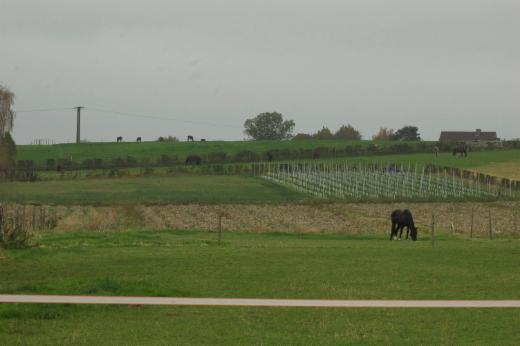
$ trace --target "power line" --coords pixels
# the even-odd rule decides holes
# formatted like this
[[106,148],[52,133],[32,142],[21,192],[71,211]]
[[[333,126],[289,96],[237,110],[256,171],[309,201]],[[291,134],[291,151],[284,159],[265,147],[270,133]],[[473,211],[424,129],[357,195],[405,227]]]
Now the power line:
[[[241,129],[241,127],[239,126],[228,124],[202,121],[190,120],[168,117],[154,115],[140,114],[99,108],[91,107],[83,107],[81,108],[89,111],[128,117],[141,118],[160,120],[167,121],[179,122],[218,127],[225,127],[230,128]],[[65,107],[61,108],[50,108],[17,110],[16,113],[23,113],[46,112],[58,111],[71,110],[76,110],[78,107]]]
[[60,111],[66,110],[69,110],[76,109],[72,107],[68,107],[66,108],[55,108],[39,109],[15,110],[16,113],[24,113],[41,112]]
[[140,114],[125,112],[89,107],[85,107],[86,110],[96,111],[102,113],[117,114],[117,115],[133,117],[142,118],[170,121],[196,124],[214,126],[219,127],[241,128],[241,127],[234,125],[219,123],[200,121],[188,120],[168,117]]

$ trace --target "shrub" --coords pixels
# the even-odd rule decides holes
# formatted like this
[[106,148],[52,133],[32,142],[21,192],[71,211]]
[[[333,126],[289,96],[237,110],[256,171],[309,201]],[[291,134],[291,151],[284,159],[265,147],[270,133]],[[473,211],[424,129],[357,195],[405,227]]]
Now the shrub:
[[213,153],[209,153],[207,158],[208,162],[213,163],[219,163],[226,162],[227,158],[227,154],[224,152],[217,152]]
[[236,154],[235,156],[235,160],[241,162],[251,162],[256,161],[256,155],[254,152],[247,150],[243,151],[241,151]]
[[49,170],[55,170],[57,165],[55,159],[48,159],[46,162],[46,169]]
[[15,214],[8,223],[7,216],[4,207],[0,204],[0,246],[6,249],[21,248],[28,247],[31,239],[32,235],[26,222],[25,221],[25,215],[23,214],[17,209]]

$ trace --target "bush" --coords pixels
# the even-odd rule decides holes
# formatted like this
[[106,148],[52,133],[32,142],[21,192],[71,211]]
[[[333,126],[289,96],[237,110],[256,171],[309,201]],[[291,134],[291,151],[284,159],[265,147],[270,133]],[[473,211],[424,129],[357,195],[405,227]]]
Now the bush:
[[4,207],[0,204],[0,247],[7,249],[20,248],[24,248],[29,246],[32,235],[24,218],[25,215],[21,214],[17,209],[15,215],[12,219],[11,222],[7,222],[7,216]]
[[251,162],[256,161],[256,155],[254,152],[247,150],[243,151],[241,151],[236,154],[235,156],[235,160],[241,162]]
[[55,159],[48,159],[46,162],[46,169],[49,170],[56,170],[57,164]]
[[217,152],[213,153],[209,153],[207,159],[208,162],[213,163],[221,163],[226,162],[227,158],[227,154],[224,152]]

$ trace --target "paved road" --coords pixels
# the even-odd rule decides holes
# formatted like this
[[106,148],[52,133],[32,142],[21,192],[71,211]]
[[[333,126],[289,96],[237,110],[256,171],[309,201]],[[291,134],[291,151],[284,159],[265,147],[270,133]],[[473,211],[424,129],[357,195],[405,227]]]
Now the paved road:
[[520,308],[520,300],[312,300],[290,299],[258,299],[236,298],[184,298],[148,297],[102,296],[80,296],[58,295],[0,295],[0,303],[34,303],[57,304],[91,304],[114,305],[173,305],[178,306],[182,305],[193,306],[246,306],[269,307],[323,307],[346,308]]

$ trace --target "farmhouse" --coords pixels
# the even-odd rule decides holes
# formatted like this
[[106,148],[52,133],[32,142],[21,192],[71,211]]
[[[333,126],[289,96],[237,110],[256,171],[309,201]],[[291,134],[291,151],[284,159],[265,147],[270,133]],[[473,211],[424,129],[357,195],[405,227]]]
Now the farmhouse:
[[440,135],[439,142],[465,142],[469,144],[472,143],[480,143],[497,142],[500,140],[497,136],[496,132],[484,132],[480,129],[476,129],[475,131],[442,131]]

